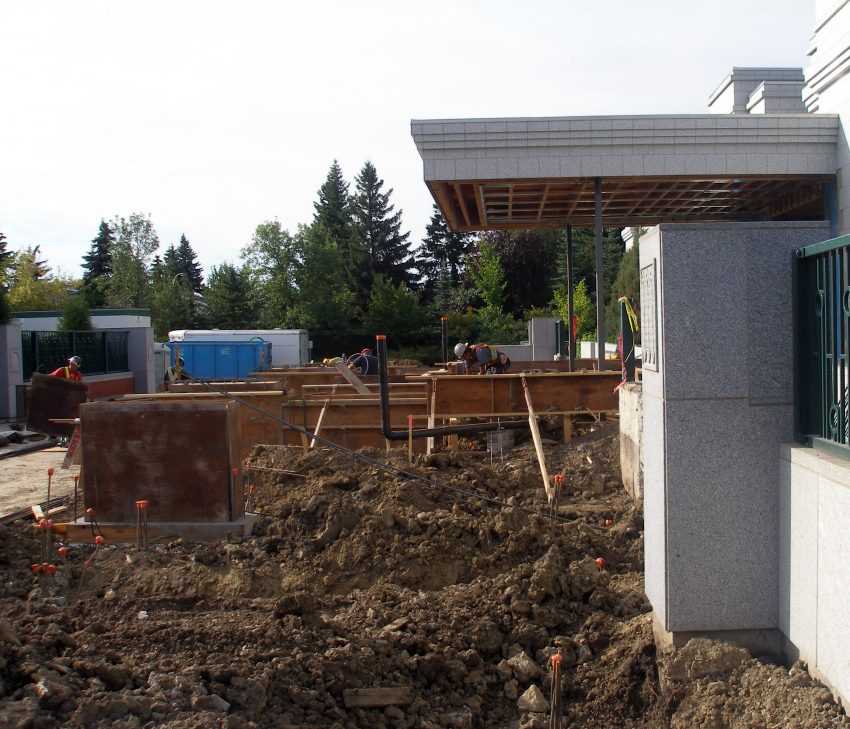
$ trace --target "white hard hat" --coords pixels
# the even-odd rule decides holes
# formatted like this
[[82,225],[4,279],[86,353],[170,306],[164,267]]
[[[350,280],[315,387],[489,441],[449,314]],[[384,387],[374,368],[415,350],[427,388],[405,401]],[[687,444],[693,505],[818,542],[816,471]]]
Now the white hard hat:
[[468,346],[468,343],[457,343],[454,348],[455,357],[461,358]]
[[73,364],[77,366],[78,367],[80,367],[81,363],[81,358],[77,356],[73,356],[69,358],[69,364]]

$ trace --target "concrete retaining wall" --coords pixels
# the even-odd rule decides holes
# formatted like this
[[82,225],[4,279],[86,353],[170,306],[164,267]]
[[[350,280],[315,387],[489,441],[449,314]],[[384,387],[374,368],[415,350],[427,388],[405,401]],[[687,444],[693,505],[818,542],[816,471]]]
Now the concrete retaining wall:
[[850,622],[848,618],[847,590],[850,578],[850,461],[818,450],[793,444],[782,444],[779,455],[780,537],[779,564],[779,627],[788,640],[786,648],[792,659],[799,657],[806,661],[812,671],[846,699],[850,698]]
[[642,386],[638,383],[631,383],[622,387],[619,392],[620,442],[620,462],[622,478],[625,489],[636,501],[643,498],[643,473],[641,439],[643,423],[642,396]]

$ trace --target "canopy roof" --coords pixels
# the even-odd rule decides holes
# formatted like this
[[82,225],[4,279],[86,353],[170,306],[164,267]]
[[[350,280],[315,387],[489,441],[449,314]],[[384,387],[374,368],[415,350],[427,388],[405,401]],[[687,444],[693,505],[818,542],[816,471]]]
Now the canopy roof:
[[805,114],[715,115],[412,121],[412,133],[423,160],[424,178],[451,229],[461,231],[594,225],[595,179],[601,178],[603,226],[646,226],[666,222],[781,220],[823,219],[824,183],[835,176],[838,129],[838,116]]

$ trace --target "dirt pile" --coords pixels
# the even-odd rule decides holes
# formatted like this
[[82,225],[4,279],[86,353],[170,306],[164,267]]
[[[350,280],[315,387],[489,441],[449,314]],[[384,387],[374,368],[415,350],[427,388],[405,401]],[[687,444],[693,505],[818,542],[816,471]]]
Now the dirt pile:
[[196,546],[173,541],[140,553],[126,546],[72,546],[54,576],[39,579],[30,569],[40,558],[38,537],[22,522],[0,530],[0,727],[293,727],[506,728],[548,726],[552,654],[562,653],[565,727],[850,727],[827,691],[797,665],[790,671],[714,641],[695,641],[672,656],[657,656],[642,584],[642,515],[625,493],[619,480],[617,423],[587,429],[569,445],[546,446],[548,470],[566,475],[557,518],[549,517],[533,446],[523,443],[500,458],[469,450],[419,457],[408,465],[406,451],[346,453],[268,448],[251,456],[255,509],[263,515],[252,537]]

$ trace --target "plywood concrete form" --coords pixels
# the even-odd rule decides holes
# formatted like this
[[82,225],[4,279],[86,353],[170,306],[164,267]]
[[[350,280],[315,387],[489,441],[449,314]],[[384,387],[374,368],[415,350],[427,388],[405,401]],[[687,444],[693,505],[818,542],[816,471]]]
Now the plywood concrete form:
[[432,376],[432,415],[438,418],[491,414],[506,415],[527,415],[528,411],[522,381],[525,376],[533,406],[537,414],[590,411],[595,412],[614,411],[618,409],[618,398],[615,389],[621,380],[621,374],[615,371],[593,372],[508,374],[488,376]]
[[[325,397],[350,398],[372,398],[379,397],[378,384],[366,384],[371,394],[365,395],[358,394],[350,383],[335,385],[301,385],[301,396],[305,398]],[[425,380],[417,376],[405,382],[388,383],[389,394],[391,399],[398,397],[426,397],[430,384],[430,380]]]
[[[240,467],[237,408],[228,401],[171,401],[88,402],[80,407],[83,457],[83,494],[85,506],[94,508],[97,521],[135,524],[137,516],[136,500],[146,499],[149,503],[147,515],[150,522],[226,522],[240,519],[244,513],[239,472]],[[237,468],[236,477],[230,472]]]
[[[289,395],[297,397],[301,395],[301,387],[306,384],[311,385],[330,384],[328,385],[348,383],[334,367],[310,367],[308,368],[296,368],[285,370],[274,370],[256,373],[261,380],[272,379],[277,379],[281,381],[282,387]],[[397,373],[390,372],[389,377],[390,382],[404,382],[404,376]],[[360,378],[365,383],[377,383],[377,376],[371,376]]]
[[[375,398],[364,397],[360,399],[352,398],[338,399],[291,399],[285,407],[284,417],[291,422],[313,432],[321,415],[322,419],[319,436],[350,449],[365,447],[385,448],[387,442],[383,435],[381,424],[380,401]],[[389,407],[391,429],[396,430],[408,430],[408,415],[415,415],[414,428],[425,427],[427,416],[427,398],[398,398],[392,400]],[[285,443],[291,445],[303,445],[300,432],[287,428],[283,433]],[[414,439],[414,450],[421,453],[426,449],[425,438]]]
[[181,382],[167,383],[167,392],[216,392],[220,391],[229,392],[264,391],[282,390],[282,385],[279,380],[272,379],[260,381],[207,382]]

